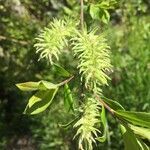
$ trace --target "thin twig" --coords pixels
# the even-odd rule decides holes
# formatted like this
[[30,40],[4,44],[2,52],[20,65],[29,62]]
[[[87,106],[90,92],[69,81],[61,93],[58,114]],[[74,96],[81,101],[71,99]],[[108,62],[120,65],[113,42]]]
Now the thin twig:
[[65,80],[59,84],[57,85],[60,86],[61,86],[67,83],[73,79],[74,77],[75,76],[71,76],[71,77]]
[[85,29],[84,28],[84,5],[83,0],[80,0],[80,18],[81,30]]
[[11,41],[15,43],[18,43],[22,45],[28,45],[29,43],[27,41],[19,40],[12,38],[7,37],[0,35],[0,40],[7,40]]
[[102,105],[114,116],[115,115],[115,111],[105,103],[102,99],[97,96],[99,95],[97,95],[95,96],[97,100],[99,100]]
[[113,115],[115,114],[114,110],[107,105],[101,98],[100,101],[105,108]]
[[[83,32],[84,28],[84,4],[83,0],[80,0],[80,21],[81,29]],[[85,84],[83,80],[81,83],[81,87],[80,91],[81,89],[80,94],[80,99],[83,99],[84,96],[83,95],[84,91],[83,93],[84,89],[84,86]]]
[[[84,26],[84,4],[83,0],[80,0],[80,19],[81,29],[83,32]],[[105,102],[96,95],[96,97],[105,108],[113,115],[114,115],[114,110],[109,107]],[[82,86],[83,86],[83,85],[82,84]],[[82,90],[83,90],[83,89],[82,88]]]

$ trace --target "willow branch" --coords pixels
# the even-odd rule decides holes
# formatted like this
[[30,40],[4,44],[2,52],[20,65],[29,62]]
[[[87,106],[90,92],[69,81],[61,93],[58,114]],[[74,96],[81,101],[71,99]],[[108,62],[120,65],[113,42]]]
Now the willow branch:
[[81,30],[85,29],[84,28],[84,4],[83,0],[80,0],[80,18]]
[[114,115],[114,110],[107,105],[101,98],[100,101],[105,108],[113,115]]
[[101,98],[100,100],[100,96],[99,98],[97,94],[96,96],[95,96],[98,101],[100,101],[101,104],[114,116],[115,115],[115,111],[110,107],[109,108],[109,104],[108,106]]
[[57,85],[60,86],[61,86],[67,83],[73,79],[74,77],[75,76],[71,76],[71,77],[65,80],[59,84]]

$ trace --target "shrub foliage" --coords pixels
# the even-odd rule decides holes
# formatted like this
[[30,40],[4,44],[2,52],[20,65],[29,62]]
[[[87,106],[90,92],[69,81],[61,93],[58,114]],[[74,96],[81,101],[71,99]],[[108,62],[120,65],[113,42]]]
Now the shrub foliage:
[[[52,83],[48,81],[30,82],[16,84],[18,88],[24,91],[36,91],[36,93],[30,98],[24,113],[32,115],[40,113],[46,110],[51,105],[56,94],[62,89],[59,87],[63,87],[65,96],[64,101],[64,106],[69,113],[75,115],[75,120],[66,125],[68,126],[74,124],[73,127],[76,131],[74,138],[78,138],[78,147],[82,150],[92,150],[94,143],[106,141],[109,133],[108,128],[107,117],[105,113],[106,110],[117,120],[120,127],[126,150],[134,149],[135,150],[148,150],[149,148],[143,140],[144,139],[150,140],[150,115],[149,113],[141,112],[126,111],[118,102],[105,98],[102,90],[102,86],[108,85],[108,80],[110,80],[109,74],[112,69],[112,66],[110,62],[110,48],[108,45],[106,38],[99,28],[93,28],[93,24],[87,27],[87,23],[84,19],[84,11],[88,14],[94,22],[98,20],[104,24],[108,24],[110,16],[108,10],[113,9],[116,2],[115,0],[105,1],[96,1],[93,3],[89,1],[85,1],[81,0],[80,25],[78,19],[71,15],[68,16],[63,19],[53,19],[49,27],[45,28],[36,39],[37,41],[35,45],[37,53],[40,53],[39,59],[45,59],[58,70],[59,74],[66,77],[66,79],[59,83]],[[68,84],[73,80],[76,80],[76,76],[67,71],[60,65],[56,64],[61,56],[60,54],[66,49],[69,49],[74,55],[74,61],[77,61],[78,76],[81,78],[80,82],[82,83],[78,88],[82,90],[80,94],[80,99],[75,102]],[[86,8],[91,8],[84,10],[83,5],[84,4]],[[140,134],[147,132],[148,134]]]

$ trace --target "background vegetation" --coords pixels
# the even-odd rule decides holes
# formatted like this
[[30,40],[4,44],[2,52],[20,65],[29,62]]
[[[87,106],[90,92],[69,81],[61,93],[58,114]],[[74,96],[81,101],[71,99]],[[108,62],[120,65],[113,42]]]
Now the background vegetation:
[[[60,79],[56,75],[55,70],[43,61],[37,62],[39,56],[35,54],[35,49],[33,46],[35,42],[35,38],[43,27],[47,26],[52,19],[52,17],[60,17],[63,13],[77,15],[79,8],[77,0],[43,0],[39,1],[25,0],[1,0],[0,3],[0,83],[1,81],[0,90],[0,149],[34,149],[49,150],[47,149],[60,150],[75,149],[76,141],[72,139],[74,134],[70,131],[60,127],[59,123],[65,123],[69,116],[67,114],[62,108],[62,94],[59,95],[55,102],[58,105],[37,116],[25,116],[21,114],[27,102],[27,97],[31,96],[18,91],[14,84],[31,80],[36,81],[41,79],[54,80]],[[112,62],[114,71],[111,75],[112,80],[109,87],[104,87],[105,96],[119,101],[127,110],[148,111],[150,110],[150,42],[150,2],[147,0],[119,0],[115,11],[110,11],[111,15],[111,22],[103,28],[103,24],[98,23],[106,33],[112,52]],[[116,127],[116,123],[112,121],[110,124],[110,140],[102,145],[98,145],[97,149],[115,150],[123,149],[123,143],[120,137],[119,131]],[[72,59],[66,52],[60,62],[64,66],[73,70],[74,64],[68,64]],[[76,86],[75,82],[72,86]]]

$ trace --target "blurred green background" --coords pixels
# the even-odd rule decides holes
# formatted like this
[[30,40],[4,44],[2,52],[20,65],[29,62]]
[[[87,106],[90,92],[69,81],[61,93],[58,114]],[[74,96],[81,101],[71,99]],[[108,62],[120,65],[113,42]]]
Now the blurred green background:
[[[40,0],[36,1],[32,0],[0,0],[0,149],[13,150],[76,150],[76,140],[72,140],[74,135],[72,128],[66,129],[60,127],[59,123],[65,123],[72,118],[63,110],[62,94],[58,95],[51,109],[37,116],[27,116],[21,115],[24,109],[28,99],[31,95],[31,93],[24,93],[19,91],[15,86],[16,83],[30,81],[37,81],[43,79],[56,82],[58,78],[52,68],[44,61],[37,62],[39,56],[35,54],[35,49],[33,46],[35,42],[35,38],[38,34],[52,19],[52,17],[60,17],[64,14],[70,14],[75,15],[79,9],[79,3],[75,0]],[[109,98],[119,101],[127,110],[146,111],[147,113],[150,109],[150,0],[119,0],[115,10],[110,11],[111,17],[110,23],[104,27],[112,53],[111,59],[114,67],[113,71],[110,75],[112,79],[109,87],[104,87],[104,95]],[[112,150],[119,150],[123,149],[123,145],[117,124],[109,115],[109,123],[110,137],[109,141],[103,144],[99,144],[95,149]],[[69,55],[65,54],[60,61],[62,65],[69,70],[74,70],[74,64],[70,64],[73,58]],[[72,87],[76,88],[76,83]]]

